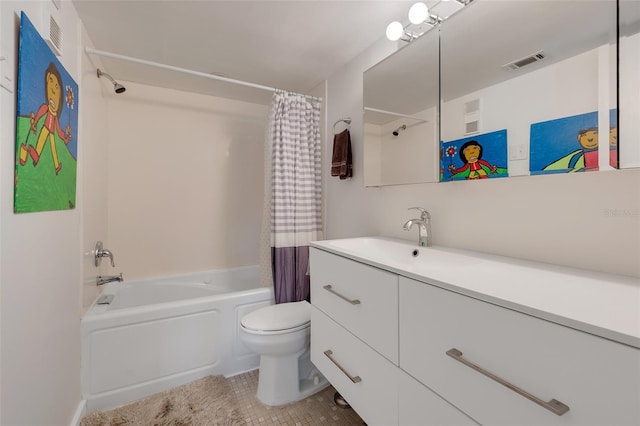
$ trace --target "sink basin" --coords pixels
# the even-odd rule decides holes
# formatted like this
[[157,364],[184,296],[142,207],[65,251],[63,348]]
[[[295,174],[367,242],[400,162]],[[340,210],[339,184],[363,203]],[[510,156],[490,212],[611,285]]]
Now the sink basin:
[[428,272],[435,269],[458,268],[474,264],[478,262],[472,257],[445,251],[446,249],[434,247],[419,247],[417,243],[398,239],[382,237],[361,237],[321,241],[312,242],[312,246],[360,260],[381,264],[387,267],[395,268],[420,275],[429,276]]
[[355,238],[321,241],[315,242],[320,246],[324,248],[337,250],[341,252],[347,252],[368,258],[378,258],[386,260],[397,259],[409,259],[415,256],[420,249],[429,249],[424,247],[420,247],[407,241],[378,237],[362,237],[360,238]]

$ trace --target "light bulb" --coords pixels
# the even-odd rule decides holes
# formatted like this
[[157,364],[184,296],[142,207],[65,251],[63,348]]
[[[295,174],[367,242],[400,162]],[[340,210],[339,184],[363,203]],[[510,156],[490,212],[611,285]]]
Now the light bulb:
[[400,22],[396,21],[395,21],[393,22],[392,22],[387,26],[386,33],[387,38],[392,41],[396,41],[400,39],[404,32],[404,30],[403,26]]
[[413,4],[410,9],[408,15],[409,19],[411,23],[417,25],[425,22],[428,16],[428,8],[426,4],[422,2],[418,2]]

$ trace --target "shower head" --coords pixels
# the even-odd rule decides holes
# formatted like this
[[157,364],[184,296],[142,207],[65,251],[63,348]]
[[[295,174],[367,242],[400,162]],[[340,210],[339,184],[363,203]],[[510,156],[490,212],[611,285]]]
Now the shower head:
[[406,130],[407,126],[404,124],[392,132],[393,136],[398,136],[401,130]]
[[119,94],[125,92],[126,88],[122,85],[114,80],[109,74],[102,72],[98,67],[97,72],[97,77],[99,78],[103,76],[104,76],[110,81],[111,81],[114,87],[115,93]]

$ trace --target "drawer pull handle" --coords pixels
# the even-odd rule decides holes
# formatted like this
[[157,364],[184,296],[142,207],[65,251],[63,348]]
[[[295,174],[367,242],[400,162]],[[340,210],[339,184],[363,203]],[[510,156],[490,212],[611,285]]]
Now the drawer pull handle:
[[569,411],[569,407],[556,399],[553,399],[547,402],[531,394],[503,379],[464,358],[462,352],[454,348],[452,348],[446,352],[447,355],[501,384],[512,390],[522,396],[532,401],[559,416],[560,416]]
[[361,382],[362,379],[358,376],[351,376],[336,360],[332,357],[333,353],[331,350],[325,350],[324,353],[334,365],[340,369],[353,383],[357,383]]
[[331,285],[324,285],[323,288],[333,294],[344,300],[352,305],[357,305],[361,303],[360,300],[356,299],[352,300],[340,294],[334,290],[333,290]]

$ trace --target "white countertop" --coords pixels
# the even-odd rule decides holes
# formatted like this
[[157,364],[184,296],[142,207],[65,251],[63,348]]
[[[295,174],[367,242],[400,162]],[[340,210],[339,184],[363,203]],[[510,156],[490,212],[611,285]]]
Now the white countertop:
[[[380,237],[365,237],[338,240],[312,241],[311,246],[407,277],[527,314],[634,347],[640,348],[640,278],[603,273],[463,250],[441,247],[421,247],[404,240]],[[420,250],[417,257],[411,256],[414,249]]]

